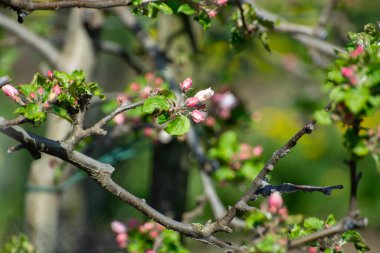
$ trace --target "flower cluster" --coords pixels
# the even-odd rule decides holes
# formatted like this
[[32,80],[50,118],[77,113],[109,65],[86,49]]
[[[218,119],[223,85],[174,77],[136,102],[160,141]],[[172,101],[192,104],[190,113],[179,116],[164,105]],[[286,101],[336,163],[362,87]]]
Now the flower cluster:
[[103,97],[98,88],[96,83],[90,82],[86,82],[83,71],[74,71],[70,74],[62,72],[54,71],[55,72],[49,70],[46,76],[44,76],[38,73],[34,75],[33,80],[28,84],[21,84],[16,88],[9,84],[5,85],[1,88],[5,95],[21,106],[16,111],[16,113],[20,114],[35,124],[41,123],[46,119],[47,113],[52,112],[70,121],[72,120],[70,117],[81,109],[85,108],[92,96],[95,95],[103,99]]
[[187,251],[181,246],[178,233],[173,231],[167,230],[161,225],[155,222],[151,221],[146,222],[142,224],[135,219],[131,219],[125,224],[119,221],[113,221],[111,224],[111,229],[115,234],[115,240],[119,248],[131,253],[139,253],[143,252],[146,253],[167,252],[164,250],[169,248],[173,250],[176,250],[187,253]]
[[[189,113],[195,123],[199,123],[204,121],[206,117],[206,115],[204,111],[205,106],[204,102],[210,99],[214,95],[214,91],[210,88],[207,89],[199,91],[193,96],[186,99],[184,104],[182,104],[187,110],[191,109]],[[191,78],[187,78],[180,84],[180,88],[184,96],[186,97],[186,93],[189,91],[192,86],[192,80]]]

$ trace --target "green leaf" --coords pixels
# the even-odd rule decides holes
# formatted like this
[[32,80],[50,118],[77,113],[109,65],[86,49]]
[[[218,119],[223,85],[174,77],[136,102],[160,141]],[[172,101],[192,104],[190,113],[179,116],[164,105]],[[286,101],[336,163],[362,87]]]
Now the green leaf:
[[233,170],[228,167],[224,166],[222,166],[217,170],[215,171],[214,176],[217,180],[218,181],[229,181],[234,179],[235,178],[235,174]]
[[296,224],[297,225],[294,225],[290,232],[289,238],[291,239],[295,239],[306,235],[309,234],[308,232],[303,229],[300,225]]
[[361,236],[358,232],[351,230],[350,230],[343,233],[342,238],[344,241],[354,243],[355,248],[357,249],[359,253],[363,253],[369,251],[370,249],[365,243],[364,239]]
[[177,13],[183,13],[187,15],[192,15],[196,13],[196,9],[195,11],[189,4],[184,4],[182,5],[178,8]]
[[354,154],[360,157],[366,156],[369,152],[369,149],[366,143],[362,140],[358,142],[355,146],[352,151],[353,151]]
[[330,226],[332,226],[336,224],[337,222],[333,214],[329,214],[329,215],[326,220],[325,223],[326,224]]
[[253,180],[259,172],[261,167],[255,166],[253,163],[249,162],[245,162],[242,167],[238,170],[238,173],[242,175],[245,179]]
[[166,97],[166,98],[171,100],[175,102],[177,99],[177,98],[174,92],[170,90],[166,89],[164,89],[160,91],[159,94],[160,95]]
[[188,131],[190,128],[190,120],[186,117],[182,115],[178,116],[169,122],[167,126],[164,130],[169,134],[174,135],[183,135],[188,132]]
[[344,99],[345,103],[350,110],[352,112],[356,114],[363,110],[370,95],[368,89],[363,88],[361,89],[350,89],[346,92],[345,97]]
[[318,122],[316,123],[324,125],[328,125],[332,124],[332,121],[330,115],[327,111],[323,110],[319,110],[314,113],[314,119]]
[[265,215],[259,211],[255,210],[256,211],[251,212],[245,220],[245,224],[246,228],[251,229],[258,226],[259,225],[263,224],[267,219]]
[[304,226],[306,229],[313,230],[319,230],[323,228],[324,222],[321,220],[315,217],[311,217],[309,218],[304,220]]
[[63,108],[56,105],[54,105],[53,104],[52,109],[54,113],[62,118],[63,118],[69,121],[70,122],[72,122],[72,120],[70,116],[67,111],[68,110],[63,109]]
[[26,105],[24,115],[27,118],[33,120],[37,117],[38,117],[38,115],[40,111],[39,107],[38,105],[33,103],[30,103]]
[[170,119],[170,114],[166,113],[159,115],[156,120],[157,124],[162,124],[166,122]]
[[70,75],[64,72],[61,72],[54,70],[54,75],[58,80],[64,84],[66,84],[65,87],[66,89],[67,87],[68,82],[69,84],[70,79]]
[[142,112],[149,114],[151,114],[155,112],[167,111],[171,108],[170,104],[167,99],[163,96],[155,96],[147,99],[145,101],[142,107]]
[[166,3],[160,2],[162,3],[155,3],[154,6],[158,9],[162,11],[165,15],[169,15],[173,14],[173,11],[170,6],[169,7]]
[[205,30],[211,26],[211,20],[207,13],[203,11],[202,10],[196,18],[195,16],[195,20],[197,20],[202,26],[204,30]]

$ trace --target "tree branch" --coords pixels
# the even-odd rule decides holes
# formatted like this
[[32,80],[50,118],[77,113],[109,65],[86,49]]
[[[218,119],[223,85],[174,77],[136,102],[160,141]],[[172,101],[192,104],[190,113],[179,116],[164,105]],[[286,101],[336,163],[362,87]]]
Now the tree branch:
[[[34,33],[30,30],[16,22],[11,19],[4,14],[0,12],[0,26],[6,30],[12,33],[20,39],[25,43],[42,55],[54,68],[59,68],[59,59],[60,53],[51,43]],[[25,2],[31,3],[33,2],[26,1]],[[52,3],[59,3],[57,2],[49,2]],[[1,2],[4,3],[4,1]]]
[[[55,10],[67,8],[76,8],[74,7],[83,8],[91,8],[100,9],[113,7],[120,6],[130,5],[132,1],[130,0],[72,0],[68,0],[52,1],[44,2],[24,0],[2,0],[1,4],[5,6],[9,7],[15,10],[31,11],[40,10]],[[162,0],[142,0],[141,3],[144,4],[151,2],[158,2]]]
[[256,193],[257,195],[261,195],[265,197],[269,196],[269,195],[275,191],[277,191],[283,194],[291,193],[299,191],[308,192],[313,192],[318,191],[326,195],[330,195],[332,190],[337,189],[343,189],[342,185],[329,186],[323,187],[312,186],[306,185],[297,185],[289,183],[285,183],[280,185],[275,186],[271,185],[268,185],[259,189]]

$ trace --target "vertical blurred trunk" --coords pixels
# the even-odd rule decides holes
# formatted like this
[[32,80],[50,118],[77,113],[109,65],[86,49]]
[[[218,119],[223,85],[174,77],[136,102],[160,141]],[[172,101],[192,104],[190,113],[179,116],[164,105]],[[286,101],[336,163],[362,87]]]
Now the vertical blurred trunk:
[[[52,253],[57,251],[58,225],[61,197],[58,192],[53,190],[47,191],[36,190],[26,192],[25,213],[27,232],[36,246],[38,252],[47,253]],[[94,54],[92,45],[82,24],[81,17],[82,10],[72,9],[68,18],[68,29],[64,49],[60,58],[60,62],[56,64],[63,71],[70,72],[75,69],[83,69],[90,78],[94,63]],[[55,162],[53,158],[42,154],[42,158],[32,163],[28,180],[28,185],[34,187],[31,189],[52,189],[55,185],[55,169],[61,165],[61,161]],[[70,124],[66,121],[55,116],[50,116],[47,122],[47,128],[46,137],[55,140],[63,140],[71,130]],[[70,188],[70,194],[77,196],[83,196],[77,192],[81,190],[76,188],[74,194]],[[76,214],[71,214],[71,218],[79,217],[79,219],[84,219]],[[80,202],[84,200],[75,200]]]
[[[153,159],[153,167],[151,191],[150,195],[152,206],[161,212],[177,220],[181,220],[182,215],[186,208],[188,171],[188,164],[187,159],[188,153],[188,149],[185,143],[173,139],[172,141],[166,144],[160,143],[154,144]],[[174,22],[172,21],[178,17],[164,16],[160,16],[158,20],[159,42],[159,46],[163,49],[171,38],[172,34],[178,31],[180,22]],[[170,55],[173,48],[166,48],[166,53]],[[163,68],[168,69],[170,66],[167,61],[166,64]],[[162,71],[161,67],[158,65],[158,69]],[[168,73],[175,73],[172,70]],[[171,53],[175,54],[175,50]]]
[[151,203],[153,207],[167,215],[177,220],[181,220],[182,215],[185,210],[186,205],[188,170],[188,163],[186,155],[188,151],[186,144],[182,142],[178,142],[176,139],[167,144],[159,143],[154,145],[152,182],[151,189]]

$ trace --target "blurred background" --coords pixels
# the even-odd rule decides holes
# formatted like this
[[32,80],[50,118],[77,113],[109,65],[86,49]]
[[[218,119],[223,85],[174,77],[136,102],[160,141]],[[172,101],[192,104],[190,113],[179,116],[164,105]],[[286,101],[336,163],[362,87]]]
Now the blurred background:
[[[323,89],[326,67],[334,59],[313,53],[311,49],[284,34],[269,33],[271,53],[267,52],[258,40],[252,40],[241,52],[230,48],[230,24],[227,17],[232,9],[230,5],[213,19],[211,28],[204,30],[193,20],[187,20],[195,35],[196,52],[192,48],[192,44],[186,34],[181,34],[179,27],[186,24],[181,16],[169,16],[160,15],[155,19],[136,16],[144,28],[167,53],[175,67],[175,80],[179,83],[188,76],[192,77],[196,89],[211,87],[215,88],[228,87],[238,96],[249,112],[259,116],[252,127],[235,127],[241,140],[252,145],[262,145],[264,149],[263,157],[264,161],[296,132],[312,115],[314,110],[323,107],[328,101]],[[117,249],[109,225],[112,220],[126,221],[130,218],[145,219],[139,212],[108,194],[88,178],[79,174],[58,191],[50,188],[34,187],[28,179],[32,157],[25,151],[8,154],[6,149],[17,144],[4,135],[0,135],[0,243],[9,236],[27,231],[25,225],[26,195],[31,192],[54,192],[60,196],[59,228],[63,237],[59,239],[57,252],[113,252]],[[285,182],[320,186],[342,184],[345,188],[328,196],[317,193],[294,193],[284,197],[290,214],[302,213],[306,216],[316,216],[324,220],[331,212],[338,218],[344,216],[347,210],[349,193],[349,173],[344,161],[348,157],[342,143],[340,126],[318,126],[312,135],[305,136],[291,153],[279,162],[271,176],[271,183],[278,184]],[[144,137],[124,136],[110,145],[97,147],[92,157],[103,158],[113,150],[121,146],[124,152],[121,159],[114,161],[116,169],[114,179],[140,198],[151,200],[154,152],[151,140]],[[44,57],[11,33],[0,27],[0,75],[10,75],[14,84],[29,82],[35,72],[44,72],[50,68]],[[368,0],[341,0],[327,25],[326,40],[344,47],[347,31],[360,31],[365,23],[378,22],[380,2]],[[363,233],[373,252],[380,252],[379,238],[380,234],[380,172],[371,158],[358,164],[363,176],[359,186],[358,200],[361,214],[369,219],[369,227]],[[139,74],[122,59],[100,50],[96,50],[94,70],[90,79],[99,83],[110,100],[115,99],[114,93],[125,89]],[[53,43],[57,48],[61,48],[69,33],[67,25],[69,10],[54,11],[36,11],[26,17],[23,26]],[[104,40],[117,43],[126,51],[133,54],[152,71],[152,60],[142,47],[142,43],[131,30],[126,29],[113,12],[105,11],[102,29],[95,35]],[[263,1],[256,1],[257,5],[281,16],[292,22],[308,25],[315,25],[327,1]],[[189,153],[185,193],[183,209],[188,211],[194,208],[197,196],[203,193],[195,157]],[[217,191],[226,206],[235,202],[250,184],[239,187],[228,184],[216,184]],[[1,93],[0,98],[0,115],[11,118],[16,107]],[[209,249],[209,252],[219,252],[196,241],[187,240],[188,245],[193,252]],[[367,127],[377,127],[380,123],[380,115],[376,115],[366,122]],[[207,221],[213,215],[207,205],[205,213],[197,219],[201,222]],[[46,125],[39,127],[25,126],[28,130],[43,135]],[[16,13],[2,8],[1,13],[16,21]],[[94,106],[92,116],[97,119],[101,114],[100,107]]]

